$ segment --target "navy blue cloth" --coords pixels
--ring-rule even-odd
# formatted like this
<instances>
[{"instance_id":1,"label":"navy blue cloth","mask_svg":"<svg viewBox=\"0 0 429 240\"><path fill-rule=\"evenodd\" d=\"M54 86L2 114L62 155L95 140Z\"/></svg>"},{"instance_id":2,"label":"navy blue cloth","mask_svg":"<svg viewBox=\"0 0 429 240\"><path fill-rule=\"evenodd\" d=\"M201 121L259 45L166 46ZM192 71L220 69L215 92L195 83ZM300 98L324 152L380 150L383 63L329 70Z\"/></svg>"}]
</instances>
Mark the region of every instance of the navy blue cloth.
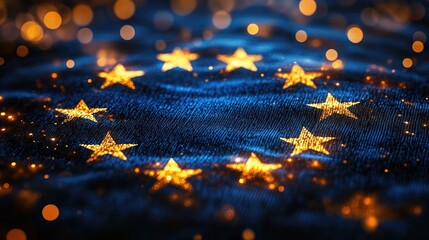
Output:
<instances>
[{"instance_id":1,"label":"navy blue cloth","mask_svg":"<svg viewBox=\"0 0 429 240\"><path fill-rule=\"evenodd\" d=\"M202 3L192 14L182 17L174 15L173 25L166 31L157 30L153 25L154 14L160 10L171 11L167 2L145 1L130 20L118 21L111 13L111 5L96 7L94 21L90 26L95 35L93 41L85 46L76 41L58 42L48 51L30 47L30 53L26 58L10 57L0 68L0 111L14 114L16 121L0 118L0 153L1 159L0 184L7 182L11 187L0 195L0 233L3 238L10 228L21 228L30 239L191 239L198 233L205 239L240 239L244 229L252 229L257 239L424 239L428 236L429 212L429 131L428 50L418 55L411 51L412 35L416 30L428 33L427 18L392 30L379 27L364 27L364 41L359 44L349 43L344 28L332 27L329 16L342 13L348 24L361 24L360 11L371 4L358 3L348 8L338 6L336 0L319 3L319 10L330 9L325 15L315 14L306 25L298 24L277 5L255 4L231 11L232 21L230 27L215 32L211 40L201 37L205 29L212 26L210 9ZM284 191L270 190L261 180L242 185L238 183L240 173L224 167L238 157L247 159L252 151L265 163L282 163L282 168L272 172L277 182L284 187ZM188 192L171 185L157 192L149 191L156 179L143 175L142 170L154 169L154 162L160 162L160 169L172 157L183 168L201 168L203 173L189 179L194 189ZM336 48L344 65L344 69L323 71L324 75L315 79L316 89L300 84L283 90L284 80L274 76L279 68L288 73L295 62L308 71L320 71L321 66L329 64L324 55L328 48ZM100 90L103 80L96 75L115 66L97 67L97 52L101 49L115 51L117 61L130 70L144 70L146 75L133 79L136 91L119 84ZM293 147L279 138L297 138L303 126L317 136L328 136L337 138L323 145L330 151L330 155L310 151L290 157ZM79 144L99 144L109 130L117 143L135 143L140 145L123 151L128 161L104 155L98 162L86 163L92 152ZM166 72L161 71L162 62L155 58L158 53L171 51L176 47L187 48L201 57L193 62L193 73L176 68ZM242 68L229 73L221 72L226 64L216 59L218 54L231 55L240 46L249 54L261 54L264 60L255 63L257 73ZM358 119L336 114L320 122L321 111L306 105L324 101L329 92L341 102L361 102L349 109ZM365 229L365 207L347 217L343 208L360 195L370 196L378 203L374 215L379 222L375 230ZM96 116L98 123L79 118L62 124L65 116L54 108L74 108L82 98L90 108L109 108ZM41 214L42 208L51 202L60 208L60 217L52 222L45 221ZM252 22L269 27L271 33L265 37L247 35L246 26ZM136 30L136 36L130 41L120 39L119 30L123 24L132 24ZM306 30L310 39L305 43L296 42L294 35L300 28ZM415 57L414 66L408 70L403 68L402 59L406 57ZM155 50L155 42L161 39L166 42L167 48L162 51ZM180 37L184 27L191 32L192 38L185 41ZM311 39L320 39L321 47L310 47ZM70 69L65 66L66 59L73 59L76 65ZM36 170L31 170L30 164L36 164ZM321 167L311 165L317 160ZM59 74L52 80L51 73ZM283 1L273 1L281 6Z\"/></svg>"}]
</instances>

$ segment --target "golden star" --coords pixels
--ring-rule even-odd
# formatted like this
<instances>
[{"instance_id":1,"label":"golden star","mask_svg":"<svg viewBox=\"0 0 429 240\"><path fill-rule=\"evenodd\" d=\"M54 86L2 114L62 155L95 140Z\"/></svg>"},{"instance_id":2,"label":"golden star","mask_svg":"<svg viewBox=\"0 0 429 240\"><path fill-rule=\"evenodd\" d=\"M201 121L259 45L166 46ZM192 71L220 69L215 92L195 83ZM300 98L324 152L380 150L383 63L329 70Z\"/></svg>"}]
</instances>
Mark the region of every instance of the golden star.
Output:
<instances>
[{"instance_id":1,"label":"golden star","mask_svg":"<svg viewBox=\"0 0 429 240\"><path fill-rule=\"evenodd\" d=\"M119 158L122 160L127 160L127 158L122 151L123 150L133 147L137 146L139 144L116 144L116 143L112 137L110 132L108 132L105 137L100 144L81 144L79 145L93 151L92 155L90 157L87 161L87 162L91 162L99 159L97 158L104 155L111 155L115 157Z\"/></svg>"},{"instance_id":2,"label":"golden star","mask_svg":"<svg viewBox=\"0 0 429 240\"><path fill-rule=\"evenodd\" d=\"M192 53L190 53L187 49L183 50L180 48L175 48L172 53L168 53L160 54L157 55L157 59L164 62L163 66L162 67L162 71L164 72L176 67L181 68L188 71L192 71L193 69L192 65L191 65L190 61L196 60L199 56L198 54Z\"/></svg>"},{"instance_id":3,"label":"golden star","mask_svg":"<svg viewBox=\"0 0 429 240\"><path fill-rule=\"evenodd\" d=\"M156 191L164 187L168 184L172 184L180 187L186 190L192 191L192 185L186 180L190 177L201 173L203 171L200 169L184 169L180 168L173 158L171 158L162 170L145 170L143 174L156 178L157 182L153 185L152 190Z\"/></svg>"},{"instance_id":4,"label":"golden star","mask_svg":"<svg viewBox=\"0 0 429 240\"><path fill-rule=\"evenodd\" d=\"M84 101L85 100L80 100L79 102L74 109L63 109L57 108L54 110L66 115L68 116L63 121L64 123L69 121L75 118L81 118L89 120L94 122L98 122L92 114L103 111L107 111L107 108L88 108L88 107Z\"/></svg>"},{"instance_id":5,"label":"golden star","mask_svg":"<svg viewBox=\"0 0 429 240\"><path fill-rule=\"evenodd\" d=\"M322 111L322 114L319 120L323 120L330 116L334 114L339 114L356 119L358 119L357 118L354 114L347 109L350 107L358 104L361 102L342 102L342 103L338 101L329 93L324 103L308 104L306 105L308 106L323 110Z\"/></svg>"},{"instance_id":6,"label":"golden star","mask_svg":"<svg viewBox=\"0 0 429 240\"><path fill-rule=\"evenodd\" d=\"M226 63L227 64L226 69L227 72L230 72L234 70L239 68L243 68L256 72L257 68L254 63L256 61L261 61L263 57L260 55L247 55L246 51L242 48L238 48L233 55L218 55L217 59Z\"/></svg>"},{"instance_id":7,"label":"golden star","mask_svg":"<svg viewBox=\"0 0 429 240\"><path fill-rule=\"evenodd\" d=\"M304 127L303 127L301 132L298 138L279 138L282 140L289 143L294 145L295 146L293 151L291 155L296 155L308 150L313 150L328 155L330 154L321 144L335 139L335 137L321 137L315 136L311 133Z\"/></svg>"},{"instance_id":8,"label":"golden star","mask_svg":"<svg viewBox=\"0 0 429 240\"><path fill-rule=\"evenodd\" d=\"M273 183L275 182L274 178L271 173L272 170L278 169L283 165L279 164L266 164L262 163L255 153L251 153L251 155L246 163L241 163L227 164L226 167L234 170L241 171L241 175L239 179L239 184L243 184L250 180L255 179L253 178L258 177L269 183Z\"/></svg>"},{"instance_id":9,"label":"golden star","mask_svg":"<svg viewBox=\"0 0 429 240\"><path fill-rule=\"evenodd\" d=\"M115 84L120 84L125 86L133 90L135 89L135 85L131 79L137 77L144 75L144 71L127 71L123 65L121 64L117 64L112 71L108 72L102 72L98 74L98 76L105 79L106 80L104 82L100 89L104 89L111 86Z\"/></svg>"},{"instance_id":10,"label":"golden star","mask_svg":"<svg viewBox=\"0 0 429 240\"><path fill-rule=\"evenodd\" d=\"M298 64L294 64L292 68L290 73L276 73L275 76L282 78L286 80L283 89L296 85L299 83L301 83L316 89L317 88L313 80L318 77L322 76L324 74L317 72L305 72L302 67L301 68Z\"/></svg>"}]
</instances>

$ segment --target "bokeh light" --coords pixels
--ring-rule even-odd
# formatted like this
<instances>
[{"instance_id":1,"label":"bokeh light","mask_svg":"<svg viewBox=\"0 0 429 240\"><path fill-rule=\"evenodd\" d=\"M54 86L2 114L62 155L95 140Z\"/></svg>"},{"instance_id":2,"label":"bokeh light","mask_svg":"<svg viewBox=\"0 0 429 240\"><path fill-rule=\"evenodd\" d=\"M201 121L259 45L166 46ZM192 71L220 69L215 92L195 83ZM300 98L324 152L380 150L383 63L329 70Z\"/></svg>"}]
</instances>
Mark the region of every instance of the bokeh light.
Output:
<instances>
[{"instance_id":1,"label":"bokeh light","mask_svg":"<svg viewBox=\"0 0 429 240\"><path fill-rule=\"evenodd\" d=\"M120 32L120 36L125 40L130 40L134 38L135 34L135 30L133 26L129 25L125 25L121 27Z\"/></svg>"},{"instance_id":2,"label":"bokeh light","mask_svg":"<svg viewBox=\"0 0 429 240\"><path fill-rule=\"evenodd\" d=\"M253 23L252 23L248 25L247 28L247 32L251 35L256 35L259 31L259 26L257 24Z\"/></svg>"},{"instance_id":3,"label":"bokeh light","mask_svg":"<svg viewBox=\"0 0 429 240\"><path fill-rule=\"evenodd\" d=\"M114 5L114 12L117 17L122 20L126 20L130 18L134 15L135 11L135 5L133 1L129 0L117 0Z\"/></svg>"},{"instance_id":4,"label":"bokeh light","mask_svg":"<svg viewBox=\"0 0 429 240\"><path fill-rule=\"evenodd\" d=\"M360 27L354 26L352 27L350 27L347 31L347 36L350 42L355 43L355 44L359 43L363 40L364 34Z\"/></svg>"},{"instance_id":5,"label":"bokeh light","mask_svg":"<svg viewBox=\"0 0 429 240\"><path fill-rule=\"evenodd\" d=\"M59 216L60 212L57 206L53 204L47 204L42 210L42 215L44 219L48 221L52 221L56 220Z\"/></svg>"},{"instance_id":6,"label":"bokeh light","mask_svg":"<svg viewBox=\"0 0 429 240\"><path fill-rule=\"evenodd\" d=\"M301 43L305 42L306 41L308 37L306 32L304 30L300 30L298 31L297 31L295 35L296 41L300 42Z\"/></svg>"},{"instance_id":7,"label":"bokeh light","mask_svg":"<svg viewBox=\"0 0 429 240\"><path fill-rule=\"evenodd\" d=\"M20 229L16 228L9 230L6 235L6 240L26 240L27 238L27 237L24 231Z\"/></svg>"},{"instance_id":8,"label":"bokeh light","mask_svg":"<svg viewBox=\"0 0 429 240\"><path fill-rule=\"evenodd\" d=\"M43 21L45 26L49 29L54 30L60 27L62 23L62 19L60 14L54 11L49 11L44 17Z\"/></svg>"}]
</instances>

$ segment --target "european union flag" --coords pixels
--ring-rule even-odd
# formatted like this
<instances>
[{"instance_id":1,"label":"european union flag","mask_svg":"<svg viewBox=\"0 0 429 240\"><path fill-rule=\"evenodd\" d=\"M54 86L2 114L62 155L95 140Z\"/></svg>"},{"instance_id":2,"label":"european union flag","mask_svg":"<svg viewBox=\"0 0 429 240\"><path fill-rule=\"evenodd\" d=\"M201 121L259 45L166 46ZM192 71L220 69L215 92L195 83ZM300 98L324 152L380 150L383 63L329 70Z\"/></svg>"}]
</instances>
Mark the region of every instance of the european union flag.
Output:
<instances>
[{"instance_id":1,"label":"european union flag","mask_svg":"<svg viewBox=\"0 0 429 240\"><path fill-rule=\"evenodd\" d=\"M429 99L427 39L429 5L427 1L383 0L366 1L346 0L164 0L14 1L0 0L0 237L8 240L57 239L426 239L429 234Z\"/></svg>"}]
</instances>

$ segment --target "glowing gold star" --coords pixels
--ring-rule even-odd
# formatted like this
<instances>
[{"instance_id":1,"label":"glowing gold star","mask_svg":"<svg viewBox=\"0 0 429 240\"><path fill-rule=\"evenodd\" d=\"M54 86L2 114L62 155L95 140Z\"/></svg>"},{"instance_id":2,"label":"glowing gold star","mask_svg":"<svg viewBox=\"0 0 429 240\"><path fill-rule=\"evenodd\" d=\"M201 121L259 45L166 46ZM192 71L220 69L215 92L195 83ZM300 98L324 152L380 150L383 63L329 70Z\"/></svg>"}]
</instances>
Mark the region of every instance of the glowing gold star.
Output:
<instances>
[{"instance_id":1,"label":"glowing gold star","mask_svg":"<svg viewBox=\"0 0 429 240\"><path fill-rule=\"evenodd\" d=\"M317 88L313 80L318 77L322 76L324 74L317 72L305 72L302 67L301 68L298 64L294 64L292 68L290 73L276 73L275 76L282 78L286 80L283 89L296 85L299 83L301 83L316 89Z\"/></svg>"},{"instance_id":2,"label":"glowing gold star","mask_svg":"<svg viewBox=\"0 0 429 240\"><path fill-rule=\"evenodd\" d=\"M87 161L87 162L91 162L99 159L97 158L104 155L111 155L115 157L119 158L122 160L127 160L127 158L122 151L123 150L133 147L137 146L139 144L117 144L112 137L110 132L108 132L103 140L100 144L91 144L93 145L85 144L84 144L79 145L93 151L92 155L90 157Z\"/></svg>"},{"instance_id":3,"label":"glowing gold star","mask_svg":"<svg viewBox=\"0 0 429 240\"><path fill-rule=\"evenodd\" d=\"M170 53L158 54L157 57L159 60L164 62L163 66L162 67L162 71L164 72L176 67L181 68L188 71L192 71L193 69L192 65L191 65L190 61L196 60L199 56L197 55L199 54L191 53L187 50L183 50L180 48L175 48L172 53Z\"/></svg>"},{"instance_id":4,"label":"glowing gold star","mask_svg":"<svg viewBox=\"0 0 429 240\"><path fill-rule=\"evenodd\" d=\"M145 170L143 174L156 178L157 182L153 185L152 190L156 191L164 187L168 184L172 184L180 187L186 190L192 191L192 186L187 180L188 178L201 173L203 171L200 169L184 169L180 168L173 158L171 158L162 170Z\"/></svg>"},{"instance_id":5,"label":"glowing gold star","mask_svg":"<svg viewBox=\"0 0 429 240\"><path fill-rule=\"evenodd\" d=\"M283 165L279 164L266 164L262 163L258 157L252 152L251 155L246 163L241 163L227 164L226 167L235 170L240 171L241 175L239 179L239 184L243 184L250 180L255 179L253 178L258 177L269 183L273 183L275 182L274 178L271 173L271 171L278 169Z\"/></svg>"},{"instance_id":6,"label":"glowing gold star","mask_svg":"<svg viewBox=\"0 0 429 240\"><path fill-rule=\"evenodd\" d=\"M144 71L127 71L123 65L121 64L117 64L112 71L108 72L102 72L98 74L98 76L105 79L106 80L104 82L100 89L104 89L111 86L115 84L120 84L134 90L135 86L132 80L130 79L144 75Z\"/></svg>"},{"instance_id":7,"label":"glowing gold star","mask_svg":"<svg viewBox=\"0 0 429 240\"><path fill-rule=\"evenodd\" d=\"M81 118L89 120L94 122L98 122L92 114L103 111L107 111L107 108L88 108L88 107L84 101L85 100L80 100L76 107L73 109L59 109L61 108L54 109L57 111L63 114L67 115L67 116L63 122L67 122L75 118Z\"/></svg>"},{"instance_id":8,"label":"glowing gold star","mask_svg":"<svg viewBox=\"0 0 429 240\"><path fill-rule=\"evenodd\" d=\"M279 138L282 140L289 143L294 145L295 146L293 151L291 155L296 155L308 150L313 150L328 155L330 154L321 144L335 139L335 137L321 137L315 136L311 133L305 128L303 127L301 132L298 138Z\"/></svg>"},{"instance_id":9,"label":"glowing gold star","mask_svg":"<svg viewBox=\"0 0 429 240\"><path fill-rule=\"evenodd\" d=\"M226 69L227 72L230 72L236 69L240 68L244 68L255 72L257 71L257 67L255 66L254 62L262 60L263 57L260 55L248 55L244 49L242 48L238 48L233 55L218 55L217 59L226 63L227 64Z\"/></svg>"},{"instance_id":10,"label":"glowing gold star","mask_svg":"<svg viewBox=\"0 0 429 240\"><path fill-rule=\"evenodd\" d=\"M334 114L339 114L356 119L358 119L357 118L354 114L347 109L350 107L358 104L361 102L341 102L337 101L329 92L328 95L324 103L308 104L306 105L322 110L322 114L319 120L323 120L330 116Z\"/></svg>"}]
</instances>

